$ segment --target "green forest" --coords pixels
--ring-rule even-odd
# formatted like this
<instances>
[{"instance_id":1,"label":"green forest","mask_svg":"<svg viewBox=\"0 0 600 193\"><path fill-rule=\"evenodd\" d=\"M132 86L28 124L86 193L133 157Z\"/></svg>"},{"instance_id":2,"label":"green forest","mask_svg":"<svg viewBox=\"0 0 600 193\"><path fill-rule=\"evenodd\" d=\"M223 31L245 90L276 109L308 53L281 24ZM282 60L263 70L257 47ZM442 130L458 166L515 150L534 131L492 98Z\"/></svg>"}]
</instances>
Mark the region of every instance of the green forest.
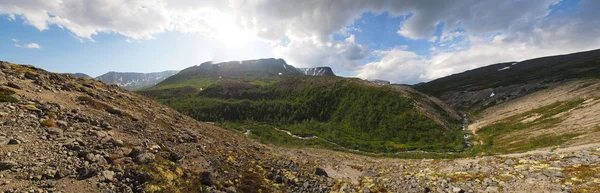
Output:
<instances>
[{"instance_id":1,"label":"green forest","mask_svg":"<svg viewBox=\"0 0 600 193\"><path fill-rule=\"evenodd\" d=\"M322 144L316 146L324 146L328 143L354 150L385 153L415 150L438 151L455 151L462 150L464 144L463 133L457 124L447 128L418 112L413 106L413 99L403 96L389 86L383 87L370 86L357 81L340 78L310 77L288 77L271 84L256 84L240 81L221 81L196 93L186 92L176 89L164 90L160 94L153 90L151 96L163 103L198 120L226 124L228 128L236 129L242 132L250 130L253 136L263 142L281 145L293 145ZM297 142L300 140L282 140L269 136L283 133L274 128L286 130L298 136L317 136L322 142Z\"/></svg>"}]
</instances>

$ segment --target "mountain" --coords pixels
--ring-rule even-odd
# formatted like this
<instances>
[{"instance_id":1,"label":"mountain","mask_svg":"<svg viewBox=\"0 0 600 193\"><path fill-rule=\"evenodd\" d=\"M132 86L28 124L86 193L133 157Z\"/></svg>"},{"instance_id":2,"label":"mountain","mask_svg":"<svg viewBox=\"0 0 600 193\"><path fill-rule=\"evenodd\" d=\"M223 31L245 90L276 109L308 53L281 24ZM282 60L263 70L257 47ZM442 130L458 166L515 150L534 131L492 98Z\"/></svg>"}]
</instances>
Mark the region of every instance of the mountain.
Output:
<instances>
[{"instance_id":1,"label":"mountain","mask_svg":"<svg viewBox=\"0 0 600 193\"><path fill-rule=\"evenodd\" d=\"M491 65L448 76L425 83L413 85L415 89L438 97L450 105L468 114L474 122L467 127L476 137L479 151L494 154L524 152L536 149L548 149L559 146L571 146L594 143L598 140L597 134L600 130L600 120L596 114L600 109L600 50L595 50L584 52L539 58L518 62L510 62Z\"/></svg>"},{"instance_id":2,"label":"mountain","mask_svg":"<svg viewBox=\"0 0 600 193\"><path fill-rule=\"evenodd\" d=\"M129 90L138 90L146 88L153 86L169 77L174 75L178 73L178 71L162 71L164 72L142 73L120 72L109 72L100 76L96 77L96 79L106 83L114 84Z\"/></svg>"},{"instance_id":3,"label":"mountain","mask_svg":"<svg viewBox=\"0 0 600 193\"><path fill-rule=\"evenodd\" d=\"M495 64L467 71L441 78L425 83L414 85L412 87L422 92L438 97L454 107L461 109L466 109L473 111L484 109L495 104L521 97L531 93L558 85L570 80L600 77L600 50L594 50L585 52L539 58L518 62L510 62Z\"/></svg>"},{"instance_id":4,"label":"mountain","mask_svg":"<svg viewBox=\"0 0 600 193\"><path fill-rule=\"evenodd\" d=\"M70 75L78 77L87 78L92 78L92 77L84 73L62 73L65 74Z\"/></svg>"},{"instance_id":5,"label":"mountain","mask_svg":"<svg viewBox=\"0 0 600 193\"><path fill-rule=\"evenodd\" d=\"M598 136L600 129L596 128L595 133L583 134L577 138L589 143L569 144L524 153L495 156L481 155L476 157L471 153L435 153L418 151L388 154L374 154L357 151L343 152L293 146L280 147L258 143L276 138L281 140L310 143L314 138L289 134L281 129L272 128L272 135L257 139L252 136L262 135L252 124L245 125L243 132L222 128L236 125L199 122L166 106L127 90L92 79L84 79L45 71L36 67L0 62L0 191L7 192L221 192L482 192L597 192L600 188L597 183L600 158L600 146L587 140ZM512 107L535 108L538 101L545 105L565 97L588 97L600 95L600 80L576 80L548 90L551 94L539 91L524 100L497 111L512 114ZM338 81L349 86L376 91L375 96L386 93L378 91L388 88L391 94L399 93L417 98L429 97L404 87L370 85L364 88L358 84L368 84L359 80L328 77L309 77L299 76L300 80L290 80L293 84L286 83L283 91L303 90L307 84L329 79L328 89L338 87ZM582 102L554 105L555 109L571 109L569 113L585 115L563 122L562 131L584 132L588 125L579 125L580 121L597 119L598 101L587 99ZM545 114L530 122L535 124L546 123L535 121L570 114L552 110L555 115ZM532 147L562 140L545 137L540 140L531 140ZM351 98L360 90L328 93ZM541 129L510 136L521 138L545 131ZM244 96L243 92L209 92L213 94L236 96ZM358 115L378 117L388 117L382 113L365 114L362 110ZM436 159L399 159L393 157L430 158ZM306 95L319 90L315 88L301 93ZM383 105L376 108L385 111L388 106ZM504 103L486 110L491 110L509 103Z\"/></svg>"},{"instance_id":6,"label":"mountain","mask_svg":"<svg viewBox=\"0 0 600 193\"><path fill-rule=\"evenodd\" d=\"M217 122L235 130L256 132L255 137L264 142L285 145L319 146L334 149L346 149L373 152L394 152L414 150L445 151L461 151L467 143L460 128L460 115L435 98L424 95L406 86L383 86L357 79L350 79L327 75L331 68L316 68L301 72L281 59L258 59L260 60L239 61L214 64L206 63L186 69L151 88L139 92L194 118L201 121ZM280 133L271 127L286 130L295 135L316 138L308 143L295 141L284 141L272 136Z\"/></svg>"},{"instance_id":7,"label":"mountain","mask_svg":"<svg viewBox=\"0 0 600 193\"><path fill-rule=\"evenodd\" d=\"M330 67L317 67L313 68L295 68L303 74L305 75L316 76L336 76Z\"/></svg>"},{"instance_id":8,"label":"mountain","mask_svg":"<svg viewBox=\"0 0 600 193\"><path fill-rule=\"evenodd\" d=\"M307 73L312 76L335 76L329 67L305 68L301 70L293 66L288 64L282 59L267 58L269 59L263 59L240 61L234 61L218 63L207 62L187 68L176 74L166 79L150 89L180 88L188 86L196 88L204 88L225 79L229 80L252 81L255 83L267 83L276 81L282 77L295 76L303 76Z\"/></svg>"}]
</instances>

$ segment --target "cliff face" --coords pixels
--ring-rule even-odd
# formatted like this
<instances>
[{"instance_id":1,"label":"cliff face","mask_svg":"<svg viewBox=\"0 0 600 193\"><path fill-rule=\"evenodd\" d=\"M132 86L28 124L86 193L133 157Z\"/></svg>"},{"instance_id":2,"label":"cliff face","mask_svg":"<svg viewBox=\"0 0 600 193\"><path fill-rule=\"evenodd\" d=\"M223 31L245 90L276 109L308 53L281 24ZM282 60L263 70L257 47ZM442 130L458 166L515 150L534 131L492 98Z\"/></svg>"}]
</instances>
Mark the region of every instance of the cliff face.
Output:
<instances>
[{"instance_id":1,"label":"cliff face","mask_svg":"<svg viewBox=\"0 0 600 193\"><path fill-rule=\"evenodd\" d=\"M129 90L138 90L146 88L153 86L169 77L174 75L178 73L178 71L162 71L164 72L144 73L139 73L117 72L109 72L96 78L96 79L109 84L114 84Z\"/></svg>"}]
</instances>

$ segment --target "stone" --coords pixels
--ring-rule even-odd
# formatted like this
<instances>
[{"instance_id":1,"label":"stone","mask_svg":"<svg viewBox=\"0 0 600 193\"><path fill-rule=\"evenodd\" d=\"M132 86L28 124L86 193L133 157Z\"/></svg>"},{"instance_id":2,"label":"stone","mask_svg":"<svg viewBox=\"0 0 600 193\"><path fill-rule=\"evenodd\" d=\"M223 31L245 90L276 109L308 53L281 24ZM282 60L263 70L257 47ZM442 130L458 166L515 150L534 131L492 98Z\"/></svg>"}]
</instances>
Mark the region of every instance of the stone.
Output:
<instances>
[{"instance_id":1,"label":"stone","mask_svg":"<svg viewBox=\"0 0 600 193\"><path fill-rule=\"evenodd\" d=\"M21 87L15 83L11 82L10 82L6 84L8 85L6 86L17 89L21 89Z\"/></svg>"},{"instance_id":2,"label":"stone","mask_svg":"<svg viewBox=\"0 0 600 193\"><path fill-rule=\"evenodd\" d=\"M110 141L114 146L118 147L122 147L124 146L124 142L121 140L112 138Z\"/></svg>"},{"instance_id":3,"label":"stone","mask_svg":"<svg viewBox=\"0 0 600 193\"><path fill-rule=\"evenodd\" d=\"M465 191L458 187L453 187L452 190L452 192L459 193L461 193Z\"/></svg>"},{"instance_id":4,"label":"stone","mask_svg":"<svg viewBox=\"0 0 600 193\"><path fill-rule=\"evenodd\" d=\"M22 140L16 139L10 139L9 143L8 144L16 145L17 144L21 144L22 142Z\"/></svg>"},{"instance_id":5,"label":"stone","mask_svg":"<svg viewBox=\"0 0 600 193\"><path fill-rule=\"evenodd\" d=\"M545 176L550 177L565 178L565 177L564 173L558 170L554 170L553 169L549 170L545 170L542 172Z\"/></svg>"},{"instance_id":6,"label":"stone","mask_svg":"<svg viewBox=\"0 0 600 193\"><path fill-rule=\"evenodd\" d=\"M512 159L507 159L504 163L504 164L509 165L514 165L517 163Z\"/></svg>"},{"instance_id":7,"label":"stone","mask_svg":"<svg viewBox=\"0 0 600 193\"><path fill-rule=\"evenodd\" d=\"M136 157L140 154L144 152L144 149L142 147L138 146L132 148L130 153L129 154L130 157Z\"/></svg>"},{"instance_id":8,"label":"stone","mask_svg":"<svg viewBox=\"0 0 600 193\"><path fill-rule=\"evenodd\" d=\"M9 138L1 137L0 138L0 146L8 145L10 141L10 140Z\"/></svg>"},{"instance_id":9,"label":"stone","mask_svg":"<svg viewBox=\"0 0 600 193\"><path fill-rule=\"evenodd\" d=\"M30 72L26 72L24 75L24 77L32 80L37 80L38 78L36 74Z\"/></svg>"},{"instance_id":10,"label":"stone","mask_svg":"<svg viewBox=\"0 0 600 193\"><path fill-rule=\"evenodd\" d=\"M328 175L326 171L324 169L317 167L315 170L315 175L323 176L328 177Z\"/></svg>"},{"instance_id":11,"label":"stone","mask_svg":"<svg viewBox=\"0 0 600 193\"><path fill-rule=\"evenodd\" d=\"M488 186L485 191L485 192L490 193L495 193L499 192L499 191L498 187L494 186Z\"/></svg>"},{"instance_id":12,"label":"stone","mask_svg":"<svg viewBox=\"0 0 600 193\"><path fill-rule=\"evenodd\" d=\"M144 164L151 163L155 161L155 155L151 153L143 153L136 156L135 160L137 163Z\"/></svg>"},{"instance_id":13,"label":"stone","mask_svg":"<svg viewBox=\"0 0 600 193\"><path fill-rule=\"evenodd\" d=\"M96 170L89 168L82 167L77 169L77 179L79 180L83 180L96 176L98 172Z\"/></svg>"},{"instance_id":14,"label":"stone","mask_svg":"<svg viewBox=\"0 0 600 193\"><path fill-rule=\"evenodd\" d=\"M202 172L201 175L201 183L204 185L210 186L213 185L213 184L215 180L213 176L210 172Z\"/></svg>"},{"instance_id":15,"label":"stone","mask_svg":"<svg viewBox=\"0 0 600 193\"><path fill-rule=\"evenodd\" d=\"M104 178L100 181L109 182L114 182L116 180L114 176L115 176L115 173L114 172L109 170L106 170L101 172L101 177Z\"/></svg>"},{"instance_id":16,"label":"stone","mask_svg":"<svg viewBox=\"0 0 600 193\"><path fill-rule=\"evenodd\" d=\"M49 134L53 135L62 136L63 132L63 130L58 128L51 127L47 127L49 128L46 128L46 130Z\"/></svg>"},{"instance_id":17,"label":"stone","mask_svg":"<svg viewBox=\"0 0 600 193\"><path fill-rule=\"evenodd\" d=\"M277 183L283 183L283 177L280 175L276 175L274 179L274 182Z\"/></svg>"},{"instance_id":18,"label":"stone","mask_svg":"<svg viewBox=\"0 0 600 193\"><path fill-rule=\"evenodd\" d=\"M11 169L19 165L16 162L12 161L0 161L0 170L6 170Z\"/></svg>"}]
</instances>

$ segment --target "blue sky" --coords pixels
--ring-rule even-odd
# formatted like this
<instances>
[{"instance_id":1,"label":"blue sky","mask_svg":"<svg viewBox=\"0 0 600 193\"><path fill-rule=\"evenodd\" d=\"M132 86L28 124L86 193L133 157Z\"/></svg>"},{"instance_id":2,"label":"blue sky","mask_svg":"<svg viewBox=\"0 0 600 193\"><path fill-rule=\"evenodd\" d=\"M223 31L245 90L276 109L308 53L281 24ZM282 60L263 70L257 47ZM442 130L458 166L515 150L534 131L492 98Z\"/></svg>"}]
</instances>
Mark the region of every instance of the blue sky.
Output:
<instances>
[{"instance_id":1,"label":"blue sky","mask_svg":"<svg viewBox=\"0 0 600 193\"><path fill-rule=\"evenodd\" d=\"M68 0L50 3L41 0L23 1L10 0L0 3L0 56L0 60L33 65L55 72L81 72L96 76L111 71L134 72L150 72L168 70L178 70L210 60L217 61L239 60L272 57L281 58L298 67L331 66L339 75L372 79L386 79L394 82L412 84L498 62L523 60L531 58L600 48L600 24L597 20L599 1L587 0L479 1L469 0L454 2L376 0L366 1L311 0L314 2L236 0L225 3L218 1L176 3L169 1L88 0Z\"/></svg>"}]
</instances>

